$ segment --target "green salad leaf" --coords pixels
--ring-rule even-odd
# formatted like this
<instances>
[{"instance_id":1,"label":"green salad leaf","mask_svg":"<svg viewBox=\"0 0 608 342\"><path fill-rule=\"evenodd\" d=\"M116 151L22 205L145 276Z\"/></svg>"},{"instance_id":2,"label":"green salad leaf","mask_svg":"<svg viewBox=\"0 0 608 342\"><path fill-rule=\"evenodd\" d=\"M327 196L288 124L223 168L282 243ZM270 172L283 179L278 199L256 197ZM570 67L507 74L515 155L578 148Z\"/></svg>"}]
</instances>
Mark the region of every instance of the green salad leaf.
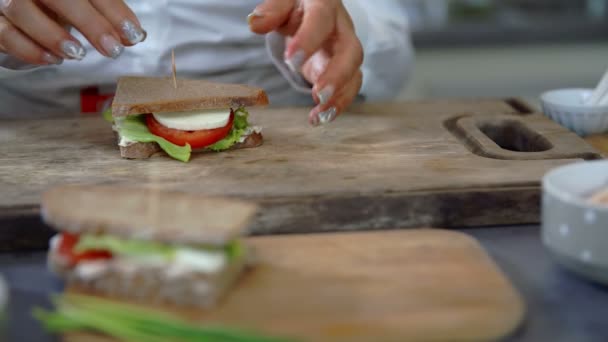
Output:
<instances>
[{"instance_id":1,"label":"green salad leaf","mask_svg":"<svg viewBox=\"0 0 608 342\"><path fill-rule=\"evenodd\" d=\"M130 140L141 142L155 142L170 156L183 162L188 162L190 158L192 149L190 145L180 146L172 143L163 138L151 133L144 121L144 116L128 116L122 119L118 127L121 135Z\"/></svg>"},{"instance_id":2,"label":"green salad leaf","mask_svg":"<svg viewBox=\"0 0 608 342\"><path fill-rule=\"evenodd\" d=\"M245 132L249 124L247 119L249 114L242 106L235 111L235 115L232 129L225 138L207 147L209 149L217 152L229 149L231 147L236 144Z\"/></svg>"},{"instance_id":3,"label":"green salad leaf","mask_svg":"<svg viewBox=\"0 0 608 342\"><path fill-rule=\"evenodd\" d=\"M245 254L245 249L241 242L238 240L234 240L225 247L225 251L228 256L229 260L233 261L238 259L244 256Z\"/></svg>"},{"instance_id":4,"label":"green salad leaf","mask_svg":"<svg viewBox=\"0 0 608 342\"><path fill-rule=\"evenodd\" d=\"M119 339L127 341L149 341L153 342L170 341L180 342L201 341L246 342L286 342L290 340L284 338L268 337L253 332L240 329L209 325L203 326L185 321L174 315L168 313L149 310L131 305L85 295L65 294L52 297L57 311L52 312L39 308L34 309L33 316L43 324L46 329L54 333L61 333L81 331L90 331L104 334Z\"/></svg>"},{"instance_id":5,"label":"green salad leaf","mask_svg":"<svg viewBox=\"0 0 608 342\"><path fill-rule=\"evenodd\" d=\"M81 236L74 248L75 252L80 253L92 250L102 250L111 252L112 254L121 255L132 256L153 255L163 257L167 259L171 259L175 253L175 248L171 246L151 241L133 240L127 240L108 235L88 235L86 234Z\"/></svg>"},{"instance_id":6,"label":"green salad leaf","mask_svg":"<svg viewBox=\"0 0 608 342\"><path fill-rule=\"evenodd\" d=\"M176 250L180 247L151 241L123 239L114 236L106 235L97 235L83 234L74 247L74 251L78 253L94 250L101 250L108 251L113 254L128 256L152 256L159 257L170 260L174 257ZM202 251L213 252L224 252L230 261L236 260L244 255L244 249L239 240L233 240L224 247L206 246L195 246L194 249Z\"/></svg>"},{"instance_id":7,"label":"green salad leaf","mask_svg":"<svg viewBox=\"0 0 608 342\"><path fill-rule=\"evenodd\" d=\"M113 123L114 121L114 119L112 115L112 111L111 108L109 108L104 111L103 111L102 115L105 120L110 123Z\"/></svg>"}]
</instances>

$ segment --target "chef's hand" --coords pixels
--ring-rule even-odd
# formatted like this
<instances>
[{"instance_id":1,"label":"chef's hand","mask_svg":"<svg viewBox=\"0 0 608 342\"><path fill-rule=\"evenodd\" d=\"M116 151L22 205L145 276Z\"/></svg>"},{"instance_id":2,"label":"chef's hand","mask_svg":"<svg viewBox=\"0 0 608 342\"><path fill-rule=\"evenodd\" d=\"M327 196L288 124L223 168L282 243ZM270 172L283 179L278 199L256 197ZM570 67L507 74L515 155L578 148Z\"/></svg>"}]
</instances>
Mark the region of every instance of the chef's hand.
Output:
<instances>
[{"instance_id":1,"label":"chef's hand","mask_svg":"<svg viewBox=\"0 0 608 342\"><path fill-rule=\"evenodd\" d=\"M313 98L318 105L309 113L309 122L315 126L334 120L356 97L362 84L362 74L360 70L363 60L363 50L360 42L356 35L351 19L341 0L266 0L252 12L248 18L252 31L262 34L273 31L277 31L288 37L285 58L287 64L293 70L302 74L306 80L313 84Z\"/></svg>"},{"instance_id":2,"label":"chef's hand","mask_svg":"<svg viewBox=\"0 0 608 342\"><path fill-rule=\"evenodd\" d=\"M59 64L64 59L75 59L80 60L85 57L86 52L79 41L71 35L66 28L73 27L80 31L97 50L107 57L116 58L122 53L124 47L136 44L144 40L146 35L135 15L122 0L0 0L0 52L11 55L27 63L40 65Z\"/></svg>"}]
</instances>

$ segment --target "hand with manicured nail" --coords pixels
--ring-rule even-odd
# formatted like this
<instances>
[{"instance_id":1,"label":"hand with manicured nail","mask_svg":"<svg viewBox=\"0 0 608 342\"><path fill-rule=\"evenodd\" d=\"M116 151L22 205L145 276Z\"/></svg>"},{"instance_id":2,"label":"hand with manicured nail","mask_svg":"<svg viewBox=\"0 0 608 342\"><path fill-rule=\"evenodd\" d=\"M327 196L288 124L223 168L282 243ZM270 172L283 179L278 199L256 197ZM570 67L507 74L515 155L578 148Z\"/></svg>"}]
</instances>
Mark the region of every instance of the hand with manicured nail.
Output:
<instances>
[{"instance_id":1,"label":"hand with manicured nail","mask_svg":"<svg viewBox=\"0 0 608 342\"><path fill-rule=\"evenodd\" d=\"M135 15L122 0L0 0L0 52L11 55L27 63L39 65L59 64L65 59L73 59L80 60L85 57L86 53L80 42L69 33L66 27L74 27L83 34L100 53L111 58L117 58L122 52L125 46L134 45L144 40L146 35Z\"/></svg>"},{"instance_id":2,"label":"hand with manicured nail","mask_svg":"<svg viewBox=\"0 0 608 342\"><path fill-rule=\"evenodd\" d=\"M363 50L350 17L341 0L266 0L249 15L248 20L252 31L261 34L276 31L288 37L285 53L285 62L294 72L298 72L313 85L313 97L318 105L309 113L309 122L314 126L333 121L356 97L362 85L362 75L360 68L363 62Z\"/></svg>"}]
</instances>

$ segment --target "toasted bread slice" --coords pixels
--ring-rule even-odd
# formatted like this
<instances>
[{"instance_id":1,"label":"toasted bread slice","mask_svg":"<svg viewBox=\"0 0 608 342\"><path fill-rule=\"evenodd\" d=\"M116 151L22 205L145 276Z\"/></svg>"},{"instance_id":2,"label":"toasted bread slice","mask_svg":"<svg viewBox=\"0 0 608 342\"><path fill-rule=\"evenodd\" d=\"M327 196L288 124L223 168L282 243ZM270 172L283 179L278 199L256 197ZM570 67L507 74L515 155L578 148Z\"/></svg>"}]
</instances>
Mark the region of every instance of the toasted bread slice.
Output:
<instances>
[{"instance_id":1,"label":"toasted bread slice","mask_svg":"<svg viewBox=\"0 0 608 342\"><path fill-rule=\"evenodd\" d=\"M147 159L158 153L164 153L158 144L154 142L144 143L137 142L124 146L120 146L121 157L128 159ZM260 146L263 144L263 137L261 133L254 132L246 137L242 143L238 143L229 148L228 150L233 150L247 148L252 148ZM193 151L197 153L201 151Z\"/></svg>"},{"instance_id":2,"label":"toasted bread slice","mask_svg":"<svg viewBox=\"0 0 608 342\"><path fill-rule=\"evenodd\" d=\"M48 255L49 268L66 280L67 288L76 289L83 293L114 298L118 300L129 300L135 303L167 305L186 308L208 309L216 305L231 289L249 264L247 258L236 259L216 273L208 274L196 272L186 272L176 275L168 276L164 265L146 265L135 267L126 266L119 260L114 259L97 261L105 264L95 272L82 272L75 268L69 268L62 264L61 257L56 250L49 250Z\"/></svg>"},{"instance_id":3,"label":"toasted bread slice","mask_svg":"<svg viewBox=\"0 0 608 342\"><path fill-rule=\"evenodd\" d=\"M109 234L124 238L148 240L172 244L197 245L224 245L244 234L249 222L256 210L256 205L239 200L219 197L206 197L192 194L123 186L64 185L52 189L43 194L41 206L42 217L45 222L58 230L76 233Z\"/></svg>"},{"instance_id":4,"label":"toasted bread slice","mask_svg":"<svg viewBox=\"0 0 608 342\"><path fill-rule=\"evenodd\" d=\"M179 79L175 89L172 78L150 77L121 77L118 82L116 93L112 105L112 115L116 117L149 113L189 111L201 109L212 109L231 108L235 109L239 107L263 106L268 104L268 98L263 89L246 85L217 83L201 80Z\"/></svg>"}]
</instances>

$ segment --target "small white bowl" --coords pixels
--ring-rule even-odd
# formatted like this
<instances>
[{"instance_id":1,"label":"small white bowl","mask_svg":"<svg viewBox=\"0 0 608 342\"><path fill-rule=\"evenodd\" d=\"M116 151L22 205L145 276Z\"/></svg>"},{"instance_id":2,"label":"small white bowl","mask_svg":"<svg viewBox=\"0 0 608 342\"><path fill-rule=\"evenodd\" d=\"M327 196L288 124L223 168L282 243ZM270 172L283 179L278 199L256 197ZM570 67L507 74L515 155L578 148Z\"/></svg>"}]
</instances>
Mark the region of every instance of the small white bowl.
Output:
<instances>
[{"instance_id":1,"label":"small white bowl","mask_svg":"<svg viewBox=\"0 0 608 342\"><path fill-rule=\"evenodd\" d=\"M588 98L594 90L590 89L560 89L546 92L541 95L541 101L544 114L561 125L573 131L580 136L584 137L590 135L608 132L608 106L590 106L583 103L584 99Z\"/></svg>"}]
</instances>

